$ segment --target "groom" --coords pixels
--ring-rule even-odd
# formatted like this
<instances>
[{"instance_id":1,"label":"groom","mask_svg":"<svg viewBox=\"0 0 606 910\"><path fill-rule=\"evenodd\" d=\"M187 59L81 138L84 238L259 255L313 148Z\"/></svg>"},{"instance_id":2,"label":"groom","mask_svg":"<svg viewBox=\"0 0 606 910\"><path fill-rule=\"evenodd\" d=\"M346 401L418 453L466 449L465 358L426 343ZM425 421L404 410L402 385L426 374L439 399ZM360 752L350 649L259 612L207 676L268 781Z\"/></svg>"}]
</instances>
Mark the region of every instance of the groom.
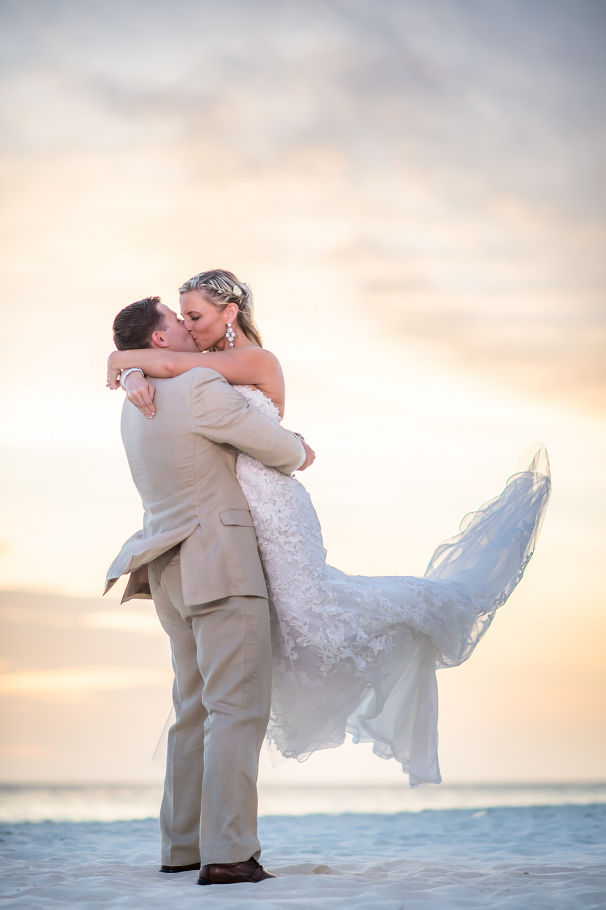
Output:
<instances>
[{"instance_id":1,"label":"groom","mask_svg":"<svg viewBox=\"0 0 606 910\"><path fill-rule=\"evenodd\" d=\"M272 877L258 862L261 850L257 834L257 780L259 753L269 718L271 679L271 651L267 592L251 516L234 472L237 448L284 473L305 469L314 460L313 452L298 438L255 409L215 371L199 367L172 379L154 380L156 416L150 421L128 400L123 404L122 436L133 478L145 509L143 529L127 540L108 571L106 592L121 575L131 574L122 600L152 596L161 624L170 637L175 677L173 691L176 720L169 733L165 783L160 815L163 873L200 869L198 884L253 882ZM116 315L113 338L119 349L150 347L192 350L192 339L175 313L154 297L135 302Z\"/></svg>"}]
</instances>

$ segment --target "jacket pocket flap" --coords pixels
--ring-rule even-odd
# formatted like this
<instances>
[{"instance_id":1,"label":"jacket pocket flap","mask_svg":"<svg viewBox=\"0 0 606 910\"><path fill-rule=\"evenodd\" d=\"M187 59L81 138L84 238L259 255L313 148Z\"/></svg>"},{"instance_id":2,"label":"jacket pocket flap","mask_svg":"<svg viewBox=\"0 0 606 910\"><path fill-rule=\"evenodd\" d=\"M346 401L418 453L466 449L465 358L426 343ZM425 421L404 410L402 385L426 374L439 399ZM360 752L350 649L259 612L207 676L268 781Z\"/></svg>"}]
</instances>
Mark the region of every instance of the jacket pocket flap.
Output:
<instances>
[{"instance_id":1,"label":"jacket pocket flap","mask_svg":"<svg viewBox=\"0 0 606 910\"><path fill-rule=\"evenodd\" d=\"M223 525L230 526L242 526L253 527L253 522L249 511L242 509L229 509L220 512L220 519Z\"/></svg>"}]
</instances>

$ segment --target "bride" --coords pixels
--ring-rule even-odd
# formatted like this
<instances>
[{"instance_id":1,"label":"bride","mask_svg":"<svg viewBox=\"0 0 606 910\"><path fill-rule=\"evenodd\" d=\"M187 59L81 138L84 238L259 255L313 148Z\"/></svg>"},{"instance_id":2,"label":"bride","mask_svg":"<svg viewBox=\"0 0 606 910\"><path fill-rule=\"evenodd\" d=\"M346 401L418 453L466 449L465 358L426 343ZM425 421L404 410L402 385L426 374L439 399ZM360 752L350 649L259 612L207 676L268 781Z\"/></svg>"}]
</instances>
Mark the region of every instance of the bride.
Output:
<instances>
[{"instance_id":1,"label":"bride","mask_svg":"<svg viewBox=\"0 0 606 910\"><path fill-rule=\"evenodd\" d=\"M306 488L296 479L265 466L242 452L237 456L236 473L252 515L270 597L273 661L272 707L267 736L284 756L303 760L315 750L340 745L349 732L355 741L371 742L376 755L399 760L412 785L439 783L436 668L454 667L466 660L521 578L532 555L550 493L550 476L546 451L540 447L527 470L512 476L501 494L464 518L460 533L436 548L423 578L406 576L380 577L351 576L327 564L319 521ZM117 388L122 373L130 400L150 419L155 415L153 386L138 371L124 377L126 369L141 368L148 377L168 378L200 366L219 371L249 403L278 422L284 414L285 388L279 360L262 346L260 333L254 321L250 288L229 271L213 270L196 275L179 289L183 322L198 350L174 351L169 346L112 352L108 364L108 386Z\"/></svg>"}]
</instances>

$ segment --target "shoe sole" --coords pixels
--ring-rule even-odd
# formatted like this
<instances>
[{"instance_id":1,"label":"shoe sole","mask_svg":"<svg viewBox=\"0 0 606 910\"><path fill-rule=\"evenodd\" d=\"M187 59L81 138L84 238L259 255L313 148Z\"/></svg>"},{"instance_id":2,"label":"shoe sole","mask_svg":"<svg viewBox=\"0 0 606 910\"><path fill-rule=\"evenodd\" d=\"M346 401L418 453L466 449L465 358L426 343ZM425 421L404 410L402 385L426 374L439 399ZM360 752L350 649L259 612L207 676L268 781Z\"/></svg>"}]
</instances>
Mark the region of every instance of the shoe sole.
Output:
<instances>
[{"instance_id":1,"label":"shoe sole","mask_svg":"<svg viewBox=\"0 0 606 910\"><path fill-rule=\"evenodd\" d=\"M255 881L250 879L243 879L239 881L225 882L215 882L207 879L203 879L199 877L196 884L203 886L216 885L241 884L246 883L259 883ZM259 881L267 880L265 879L260 879Z\"/></svg>"},{"instance_id":2,"label":"shoe sole","mask_svg":"<svg viewBox=\"0 0 606 910\"><path fill-rule=\"evenodd\" d=\"M159 870L160 872L170 874L176 874L187 871L199 871L200 867L200 863L199 863L188 864L190 865L171 867L173 866L161 866Z\"/></svg>"}]
</instances>

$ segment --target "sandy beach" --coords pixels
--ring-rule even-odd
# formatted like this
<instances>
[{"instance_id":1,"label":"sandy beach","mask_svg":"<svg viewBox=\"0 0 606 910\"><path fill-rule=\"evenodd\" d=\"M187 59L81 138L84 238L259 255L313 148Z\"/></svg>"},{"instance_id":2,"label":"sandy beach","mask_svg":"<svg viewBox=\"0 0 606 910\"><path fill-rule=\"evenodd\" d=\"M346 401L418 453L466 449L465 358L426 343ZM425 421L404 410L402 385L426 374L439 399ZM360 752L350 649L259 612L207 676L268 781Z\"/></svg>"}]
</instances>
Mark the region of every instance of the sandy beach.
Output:
<instances>
[{"instance_id":1,"label":"sandy beach","mask_svg":"<svg viewBox=\"0 0 606 910\"><path fill-rule=\"evenodd\" d=\"M86 908L197 908L203 900L205 908L306 907L349 908L353 905L385 910L443 908L601 908L606 904L606 805L539 806L457 810L425 810L417 813L268 816L259 819L264 864L279 877L256 885L215 886L201 890L196 884L196 873L169 875L158 872L158 835L156 819L110 822L51 822L4 824L1 829L5 870L0 891L3 908L26 910L63 907Z\"/></svg>"}]
</instances>

